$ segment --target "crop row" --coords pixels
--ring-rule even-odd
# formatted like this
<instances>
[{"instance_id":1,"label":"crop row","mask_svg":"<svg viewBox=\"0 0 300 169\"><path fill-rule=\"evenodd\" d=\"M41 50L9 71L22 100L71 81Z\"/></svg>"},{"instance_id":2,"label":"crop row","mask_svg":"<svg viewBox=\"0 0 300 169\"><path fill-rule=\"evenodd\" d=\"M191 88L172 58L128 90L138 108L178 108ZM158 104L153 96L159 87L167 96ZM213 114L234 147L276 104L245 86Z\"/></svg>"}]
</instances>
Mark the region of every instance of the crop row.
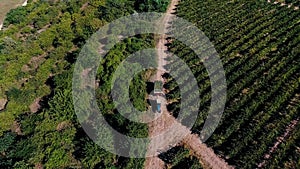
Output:
<instances>
[{"instance_id":1,"label":"crop row","mask_svg":"<svg viewBox=\"0 0 300 169\"><path fill-rule=\"evenodd\" d=\"M274 144L279 136L283 134L287 125L298 116L299 106L289 104L298 93L300 65L299 54L299 35L300 28L298 19L300 12L281 7L276 7L265 2L243 0L233 3L228 1L212 0L205 1L185 0L178 7L178 15L192 22L208 36L217 50L223 63L227 82L227 96L226 107L220 124L212 137L208 140L208 144L213 147L220 154L228 157L228 162L243 168L254 168ZM180 104L193 105L196 101L193 91L198 88L200 93L200 109L193 131L197 133L201 130L209 109L211 98L211 83L206 68L213 66L216 62L214 50L201 39L190 37L189 42L195 46L204 44L202 54L204 58L200 59L186 46L180 42L175 40L168 46L169 50L185 61L195 76L198 86L190 85L191 78L186 70L181 67L181 63L171 59L166 68L181 76L180 80L186 84L180 91L174 79L169 79L165 87L169 89L166 99L177 100L177 102L172 102L169 108L173 111L179 112ZM279 148L271 159L277 161L281 159L289 160L289 156L296 153L284 154L294 146L296 138L289 137L289 146L285 148ZM216 82L221 80L217 70L210 75L215 76ZM181 100L181 94L189 94L188 100ZM267 162L267 166L274 166L271 162ZM178 29L190 29L178 26ZM221 85L218 90L222 89Z\"/></svg>"}]
</instances>

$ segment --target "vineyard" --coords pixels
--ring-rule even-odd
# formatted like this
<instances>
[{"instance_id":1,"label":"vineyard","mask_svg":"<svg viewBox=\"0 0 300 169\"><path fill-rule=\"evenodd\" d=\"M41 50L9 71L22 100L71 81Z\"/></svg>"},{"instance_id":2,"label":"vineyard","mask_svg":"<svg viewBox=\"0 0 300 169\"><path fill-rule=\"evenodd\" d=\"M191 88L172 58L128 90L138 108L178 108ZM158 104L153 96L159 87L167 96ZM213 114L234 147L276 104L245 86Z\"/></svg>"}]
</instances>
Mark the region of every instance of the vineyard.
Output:
<instances>
[{"instance_id":1,"label":"vineyard","mask_svg":"<svg viewBox=\"0 0 300 169\"><path fill-rule=\"evenodd\" d=\"M189 150L181 146L177 146L159 155L159 159L160 157L167 165L168 166L174 168L174 169L179 168L184 168L201 169L202 167L202 166L199 162L199 160L190 154Z\"/></svg>"},{"instance_id":2,"label":"vineyard","mask_svg":"<svg viewBox=\"0 0 300 169\"><path fill-rule=\"evenodd\" d=\"M279 3L290 4L296 6L300 6L300 1L298 0L268 0L269 2L274 3Z\"/></svg>"},{"instance_id":3,"label":"vineyard","mask_svg":"<svg viewBox=\"0 0 300 169\"><path fill-rule=\"evenodd\" d=\"M37 0L31 0L26 7L19 7L7 13L4 23L4 29L0 31L0 157L0 168L127 168L141 168L144 164L144 159L132 159L118 156L108 152L95 144L84 132L79 124L73 108L72 92L72 75L76 59L86 40L101 27L105 24L122 16L131 14L135 11L151 10L164 11L167 1L154 2L148 1L146 5L139 1L126 0L121 2L116 2L112 0L51 1ZM131 136L142 137L147 136L147 125L130 123L118 113L113 114L114 106L107 96L110 91L110 81L112 73L123 59L130 54L141 49L154 47L153 35L140 35L140 36L128 38L111 50L104 61L103 66L99 67L98 80L102 83L96 92L98 98L103 98L99 107L105 111L110 123L114 123L114 127ZM145 109L145 75L143 72L135 77L130 85L130 97L133 101L133 105L139 109ZM113 37L109 37L107 41L114 41ZM153 2L153 6L149 9L144 6L150 7Z\"/></svg>"},{"instance_id":4,"label":"vineyard","mask_svg":"<svg viewBox=\"0 0 300 169\"><path fill-rule=\"evenodd\" d=\"M265 1L232 1L210 0L205 1L193 0L182 0L178 6L176 15L184 18L193 23L208 36L219 54L225 70L227 83L227 98L225 110L221 121L217 129L212 136L206 143L211 147L230 164L240 168L296 168L300 166L299 137L300 83L300 19L300 11L284 6L274 5ZM207 71L201 60L185 45L174 39L168 46L169 50L177 55L187 63L196 77L200 91L200 112L192 132L199 134L204 124L211 101L211 87ZM167 98L170 102L168 108L176 118L180 108L180 92L175 80L169 77L164 87L168 90ZM170 63L167 67L168 70L179 72L184 78L186 72L180 69L180 63L171 59ZM190 92L196 86L187 86L183 92ZM300 1L286 1L297 6ZM190 95L189 101L192 102L196 96ZM190 79L185 79L187 85Z\"/></svg>"},{"instance_id":5,"label":"vineyard","mask_svg":"<svg viewBox=\"0 0 300 169\"><path fill-rule=\"evenodd\" d=\"M0 21L3 25L0 36L0 168L98 168L125 169L155 167L151 161L165 168L195 169L208 168L222 168L218 163L225 163L227 168L284 168L291 169L300 168L300 17L300 0L180 0L178 5L170 0L80 0L59 1L29 0L27 6L17 7L23 0L0 0ZM167 114L169 122L179 115L182 103L187 107L183 112L180 126L176 132L183 131L190 134L179 144L166 145L166 149L156 151L160 154L149 162L144 158L136 158L123 157L107 151L99 146L85 133L75 113L72 95L72 80L74 65L85 42L101 27L120 17L138 13L155 11L171 13L187 20L204 32L214 46L207 45L203 51L201 60L191 48L203 42L196 41L188 32L184 35L192 45L185 44L178 39L166 38L169 34L160 37L161 44L157 43L159 35L141 34L127 38L113 46L101 62L97 72L95 93L98 106L108 123L116 130L124 135L141 138L150 136L153 128L163 129L159 124L149 125L132 121L123 117L116 107L125 105L114 102L111 96L112 76L122 62L130 55L140 50L152 48L159 44L161 51L167 49L183 60L175 59L166 55L158 59L162 70L158 73L153 69L143 71L134 76L128 88L122 85L118 87L128 89L130 101L135 108L140 111L149 110L150 103L147 99L153 90L165 92L167 112L164 105L162 114ZM201 135L211 106L213 85L222 80L218 74L219 69L209 72L207 67L214 68L216 54L212 47L216 49L225 70L227 94L225 108L221 121L211 137L207 141ZM130 143L121 141L110 132L101 141L107 141L116 147L127 147ZM181 26L169 17L165 30L171 31L178 29L185 33L189 28ZM190 133L183 125L188 125L190 115L184 113L188 110L199 115ZM194 75L198 85L189 85L192 80L182 65L182 60L186 63ZM162 81L157 87L151 82L150 78L157 74ZM109 36L99 40L113 45L117 37ZM164 72L173 72L181 77L177 78L185 85L179 90L179 84L172 75ZM199 110L190 106L194 104L197 97L201 100ZM86 125L99 128L99 124L87 121ZM212 105L215 111L220 110L220 105ZM216 85L217 89L224 90L224 85ZM161 119L162 124L169 124L167 120ZM129 78L123 75L120 79L125 81ZM129 114L134 110L130 108L125 113ZM200 97L194 91L199 89ZM185 100L180 99L183 95L187 96ZM121 100L125 95L118 94ZM211 74L215 81L211 81Z\"/></svg>"}]
</instances>

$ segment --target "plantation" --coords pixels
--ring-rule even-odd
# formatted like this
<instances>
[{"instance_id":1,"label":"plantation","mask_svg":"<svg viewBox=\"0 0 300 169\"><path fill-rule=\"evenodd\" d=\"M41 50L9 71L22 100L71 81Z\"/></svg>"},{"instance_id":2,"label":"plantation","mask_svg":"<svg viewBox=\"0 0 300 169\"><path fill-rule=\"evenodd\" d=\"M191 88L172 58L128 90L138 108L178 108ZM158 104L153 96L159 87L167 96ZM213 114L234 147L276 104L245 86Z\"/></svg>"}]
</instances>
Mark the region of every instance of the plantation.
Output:
<instances>
[{"instance_id":1,"label":"plantation","mask_svg":"<svg viewBox=\"0 0 300 169\"><path fill-rule=\"evenodd\" d=\"M0 32L0 99L9 100L0 114L0 136L1 141L0 150L0 168L32 168L36 167L55 168L131 168L136 167L141 168L144 164L144 159L133 159L120 157L106 151L98 146L85 134L78 121L73 108L72 91L72 75L75 61L85 41L103 25L119 17L131 14L137 11L145 10L154 11L154 8L146 9L135 7L135 1L89 1L65 1L61 2L47 1L29 2L26 7L20 7L9 12L4 23L5 30ZM102 84L96 91L97 97L100 98L99 106L110 123L121 132L131 136L142 137L147 136L147 125L131 123L114 110L111 98L107 97L110 92L111 75L123 59L136 51L154 46L153 35L139 35L127 39L113 48L109 53L99 68L98 82ZM142 72L133 79L130 86L130 97L135 107L142 110L147 106L145 98L147 72ZM166 9L165 1L155 1L155 9L161 11ZM154 2L148 1L138 3L141 4L146 3L148 7Z\"/></svg>"},{"instance_id":2,"label":"plantation","mask_svg":"<svg viewBox=\"0 0 300 169\"><path fill-rule=\"evenodd\" d=\"M0 32L0 100L1 104L0 117L0 168L105 168L118 169L145 168L146 158L129 158L116 155L105 150L92 141L84 131L75 114L72 95L72 81L74 65L85 42L101 27L118 18L139 12L165 12L171 2L167 0L83 0L55 1L33 0L28 2L27 6L5 11L1 9L0 20L7 13L4 23L4 30ZM294 8L300 5L300 0L278 0L277 6L274 1L252 0L180 0L176 10L176 15L189 21L202 30L212 43L219 55L225 71L227 87L226 105L222 118L215 132L205 143L210 148L230 165L239 168L300 168L300 162L300 38L300 11ZM193 104L197 97L201 98L200 109L196 110L189 107L198 116L192 130L193 134L200 134L208 114L212 98L211 83L204 61L212 61L208 66L216 60L211 59L217 54L210 50L203 51L204 59L199 59L189 47L175 39L168 39L167 49L182 59L189 67L197 80L198 86L189 85L191 80L179 61L168 57L165 69L177 73L186 84L180 92L177 82L167 73L163 75L164 81L149 85L149 81L155 73L153 69L143 71L135 75L130 84L128 95L133 106L140 111L146 111L149 107L149 87L165 93L168 102L167 109L176 118L180 110L181 98L182 94L189 94L185 104ZM139 138L148 137L150 128L147 124L134 122L127 119L115 107L123 105L114 103L111 94L112 75L128 56L142 49L154 48L157 43L158 36L151 34L140 34L126 39L114 45L102 61L97 71L96 97L98 106L106 120L114 129L125 135ZM184 142L170 147L158 155L165 168L197 169L207 168L196 153ZM109 132L102 141L112 140L111 145L124 147L130 143L121 141L114 135ZM100 40L113 43L117 37L109 36ZM200 96L192 92L197 87L199 88ZM189 123L184 113L183 125ZM98 124L86 122L92 127L98 127ZM293 4L292 8L280 3ZM120 79L125 81L128 77L124 76ZM118 86L122 89L126 90L126 86ZM127 109L129 115L133 109ZM150 64L156 61L148 60ZM225 86L218 86L219 90ZM117 96L122 99L124 95ZM218 104L214 108L219 109Z\"/></svg>"},{"instance_id":3,"label":"plantation","mask_svg":"<svg viewBox=\"0 0 300 169\"><path fill-rule=\"evenodd\" d=\"M280 0L276 1L274 0L270 0L270 2L275 3L273 2L277 3L275 2L282 3L291 4L296 6L300 6L300 2L297 0Z\"/></svg>"},{"instance_id":4,"label":"plantation","mask_svg":"<svg viewBox=\"0 0 300 169\"><path fill-rule=\"evenodd\" d=\"M299 20L300 15L299 11L280 6L275 6L263 1L208 1L186 0L180 3L177 10L177 15L192 22L209 37L219 54L225 69L227 84L227 101L222 120L214 134L206 143L231 164L241 168L255 168L264 160L268 161L260 167L271 168L296 168L300 165L298 148L296 143L299 139L297 125L299 128L299 111L300 99L299 90L300 78L299 42L300 38L299 33L300 29ZM205 67L190 49L179 41L175 41L169 45L169 50L175 53L187 63L196 77L200 88L201 102L201 108L197 121L192 130L197 134L201 129L208 112L211 96L209 79ZM173 79L164 86L171 90L167 96L169 100L178 99L178 103L173 103L169 106L174 115L179 111L179 92ZM279 139L286 135L269 157L265 156ZM177 62L171 62L168 68L175 71L179 71ZM287 134L286 130L294 119L296 124ZM190 102L197 96L191 96ZM185 72L181 72L183 77Z\"/></svg>"}]
</instances>

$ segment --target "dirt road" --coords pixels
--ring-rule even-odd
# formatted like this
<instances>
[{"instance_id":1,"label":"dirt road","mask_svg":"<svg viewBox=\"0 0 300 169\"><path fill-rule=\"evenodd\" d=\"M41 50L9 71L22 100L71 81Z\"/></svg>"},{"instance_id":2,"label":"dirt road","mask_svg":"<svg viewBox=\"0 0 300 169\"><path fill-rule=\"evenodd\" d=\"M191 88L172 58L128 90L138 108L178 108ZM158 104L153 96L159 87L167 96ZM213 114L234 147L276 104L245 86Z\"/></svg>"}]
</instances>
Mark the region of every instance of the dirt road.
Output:
<instances>
[{"instance_id":1,"label":"dirt road","mask_svg":"<svg viewBox=\"0 0 300 169\"><path fill-rule=\"evenodd\" d=\"M173 123L175 119L172 119L171 116L167 110L166 105L166 101L164 98L160 98L162 101L161 108L162 110L160 114L157 114L158 118L147 125L149 125L149 137L153 137L163 133L163 131L170 127ZM161 35L158 40L156 47L158 51L157 53L158 57L157 60L158 66L155 79L161 81L163 81L162 75L168 71L163 67L167 64L166 61L167 56L166 50L167 52L167 47L165 46L166 42L166 37L165 35ZM165 149L168 150L169 148L169 141L165 138L157 138L159 139L152 140L148 148L148 154L152 154L154 153L158 155L160 151L164 151L161 149ZM148 169L158 169L165 168L166 166L162 160L156 156L157 157L154 157L146 158L145 164L145 168ZM171 2L166 12L167 14L171 14L174 13L179 0L171 0ZM169 25L168 24L171 20L170 16L165 16L160 22L160 24L163 23L163 29L166 31ZM149 96L154 98L156 97L154 96Z\"/></svg>"},{"instance_id":2,"label":"dirt road","mask_svg":"<svg viewBox=\"0 0 300 169\"><path fill-rule=\"evenodd\" d=\"M161 74L168 71L163 67L167 64L166 61L167 55L166 51L168 50L165 44L167 44L166 37L166 35L161 35L156 46L156 47L158 51L158 67L157 76L157 80L161 80ZM167 30L171 23L170 23L172 19L170 14L174 14L176 11L176 6L179 2L179 0L172 0L166 12L167 15L159 22L162 23L163 23L164 27L163 26L164 32L167 32Z\"/></svg>"},{"instance_id":3,"label":"dirt road","mask_svg":"<svg viewBox=\"0 0 300 169\"><path fill-rule=\"evenodd\" d=\"M207 147L204 143L202 143L198 135L191 134L191 131L180 123L172 116L171 116L166 107L167 102L165 98L161 96L150 95L149 98L153 99L159 99L162 101L161 105L162 113L156 113L156 119L148 124L149 130L149 137L153 138L150 143L147 151L148 155L151 154L159 155L161 153L166 151L175 146L183 144L190 149L194 156L198 158L204 168L222 169L233 168L227 164L224 160L217 156L212 149ZM158 68L154 79L164 82L162 75L169 71L164 68L167 63L166 59L168 58L166 43L166 35L161 35L157 43L156 47L158 50L157 54ZM156 169L167 168L163 161L157 157L146 158L145 165L145 169ZM179 2L179 0L172 0L167 10L166 14L175 14L176 6ZM172 18L168 15L161 19L161 23L165 26L162 28L166 31L170 25ZM183 135L186 136L181 142L177 143L175 140ZM163 132L170 130L167 134ZM161 137L154 137L159 135Z\"/></svg>"}]
</instances>

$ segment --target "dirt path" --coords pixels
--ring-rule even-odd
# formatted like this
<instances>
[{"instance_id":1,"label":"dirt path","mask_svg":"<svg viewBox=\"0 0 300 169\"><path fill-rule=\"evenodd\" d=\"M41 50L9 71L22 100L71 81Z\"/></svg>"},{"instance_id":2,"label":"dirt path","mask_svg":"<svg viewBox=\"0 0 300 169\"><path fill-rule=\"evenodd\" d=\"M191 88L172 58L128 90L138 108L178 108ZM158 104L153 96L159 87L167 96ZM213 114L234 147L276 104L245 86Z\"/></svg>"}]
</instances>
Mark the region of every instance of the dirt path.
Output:
<instances>
[{"instance_id":1,"label":"dirt path","mask_svg":"<svg viewBox=\"0 0 300 169\"><path fill-rule=\"evenodd\" d=\"M235 168L233 166L229 166L225 161L214 153L213 149L209 148L206 144L202 143L198 135L193 134L189 134L184 140L183 143L189 148L192 153L193 151L193 155L199 159L201 164L202 164L203 168L216 169L231 169Z\"/></svg>"},{"instance_id":2,"label":"dirt path","mask_svg":"<svg viewBox=\"0 0 300 169\"><path fill-rule=\"evenodd\" d=\"M151 158L146 158L145 167L147 169L161 169L166 168L165 165L164 161L163 161L158 157L149 157Z\"/></svg>"},{"instance_id":3,"label":"dirt path","mask_svg":"<svg viewBox=\"0 0 300 169\"><path fill-rule=\"evenodd\" d=\"M149 136L152 137L157 135L161 133L172 125L175 119L172 119L171 116L167 110L166 105L166 101L164 98L160 98L162 101L161 108L162 110L157 119L148 124L149 126ZM161 35L156 45L157 50L158 48L158 54L157 52L158 57L157 61L158 65L157 71L154 79L161 81L163 81L162 75L166 72L167 72L165 68L163 67L167 64L166 61L167 55L166 50L167 52L167 47L165 46L166 42L166 37L165 35ZM161 139L152 140L148 148L148 152L146 153L151 154L156 153L157 155L164 149L168 150L169 148L169 141L167 141L167 138L159 138ZM154 157L146 158L145 164L145 168L148 169L157 169L166 168L165 164L158 156ZM175 12L176 6L178 4L179 0L171 0L171 2L166 12L167 14L171 14ZM167 24L170 20L171 18L169 16L165 16L160 22L160 23L164 23L163 28L165 32L169 25ZM150 95L149 97L156 97Z\"/></svg>"},{"instance_id":4,"label":"dirt path","mask_svg":"<svg viewBox=\"0 0 300 169\"><path fill-rule=\"evenodd\" d=\"M291 122L287 127L284 134L282 136L278 137L277 136L277 140L267 153L264 156L264 160L260 163L258 164L258 168L263 168L265 165L268 159L270 159L272 154L276 151L281 143L285 141L290 134L290 132L294 130L297 124L299 124L299 120L300 120L298 117L296 120L291 121Z\"/></svg>"},{"instance_id":5,"label":"dirt path","mask_svg":"<svg viewBox=\"0 0 300 169\"><path fill-rule=\"evenodd\" d=\"M224 160L217 156L212 149L207 147L204 143L202 143L198 135L192 134L190 130L177 121L168 111L166 106L168 101L162 96L157 96L149 95L149 99L161 99L161 113L156 113L156 119L148 124L149 130L149 135L152 139L149 145L147 154L154 154L158 155L161 153L166 151L175 146L183 144L190 149L194 156L198 158L204 168L222 169L233 168L227 164ZM157 43L158 55L158 69L154 79L164 82L162 75L168 71L164 67L167 63L166 58L169 56L166 52L168 48L164 45L167 43L165 35L161 35ZM167 168L163 161L157 157L146 158L145 165L145 169L154 169ZM167 10L166 14L175 14L176 6L179 2L179 0L172 0ZM169 16L163 17L160 23L164 23L165 32L170 25L170 21L173 19ZM183 141L178 143L172 141L184 134L188 134ZM158 134L162 134L165 136L161 137L152 138L155 136L160 135ZM170 130L169 134L164 134L163 134L167 130Z\"/></svg>"},{"instance_id":6,"label":"dirt path","mask_svg":"<svg viewBox=\"0 0 300 169\"><path fill-rule=\"evenodd\" d=\"M167 64L166 61L167 55L166 51L168 50L165 44L167 44L166 35L161 35L156 46L156 47L158 51L158 64L157 77L156 75L157 80L163 80L161 75L168 71L163 67ZM170 25L170 23L172 19L170 16L170 14L172 14L176 12L176 6L179 2L179 0L171 0L171 2L166 12L167 15L159 22L164 24L163 30L164 28L164 32L167 32L167 29Z\"/></svg>"},{"instance_id":7,"label":"dirt path","mask_svg":"<svg viewBox=\"0 0 300 169\"><path fill-rule=\"evenodd\" d=\"M157 139L153 139L148 148L148 153L156 153L156 155L166 151L175 146L184 144L192 152L195 157L197 157L204 168L221 169L234 168L227 164L224 160L217 156L212 149L208 147L203 143L201 141L198 135L192 134L190 130L176 121L174 117L170 115L166 108L162 108L162 113L159 118L149 124L149 135L156 136L162 133L167 130L170 130L170 134L164 134L164 137ZM160 168L164 168L165 166L158 157L152 158L146 158L145 168L156 168L154 169ZM173 143L172 141L184 134L188 134L181 143Z\"/></svg>"}]
</instances>

